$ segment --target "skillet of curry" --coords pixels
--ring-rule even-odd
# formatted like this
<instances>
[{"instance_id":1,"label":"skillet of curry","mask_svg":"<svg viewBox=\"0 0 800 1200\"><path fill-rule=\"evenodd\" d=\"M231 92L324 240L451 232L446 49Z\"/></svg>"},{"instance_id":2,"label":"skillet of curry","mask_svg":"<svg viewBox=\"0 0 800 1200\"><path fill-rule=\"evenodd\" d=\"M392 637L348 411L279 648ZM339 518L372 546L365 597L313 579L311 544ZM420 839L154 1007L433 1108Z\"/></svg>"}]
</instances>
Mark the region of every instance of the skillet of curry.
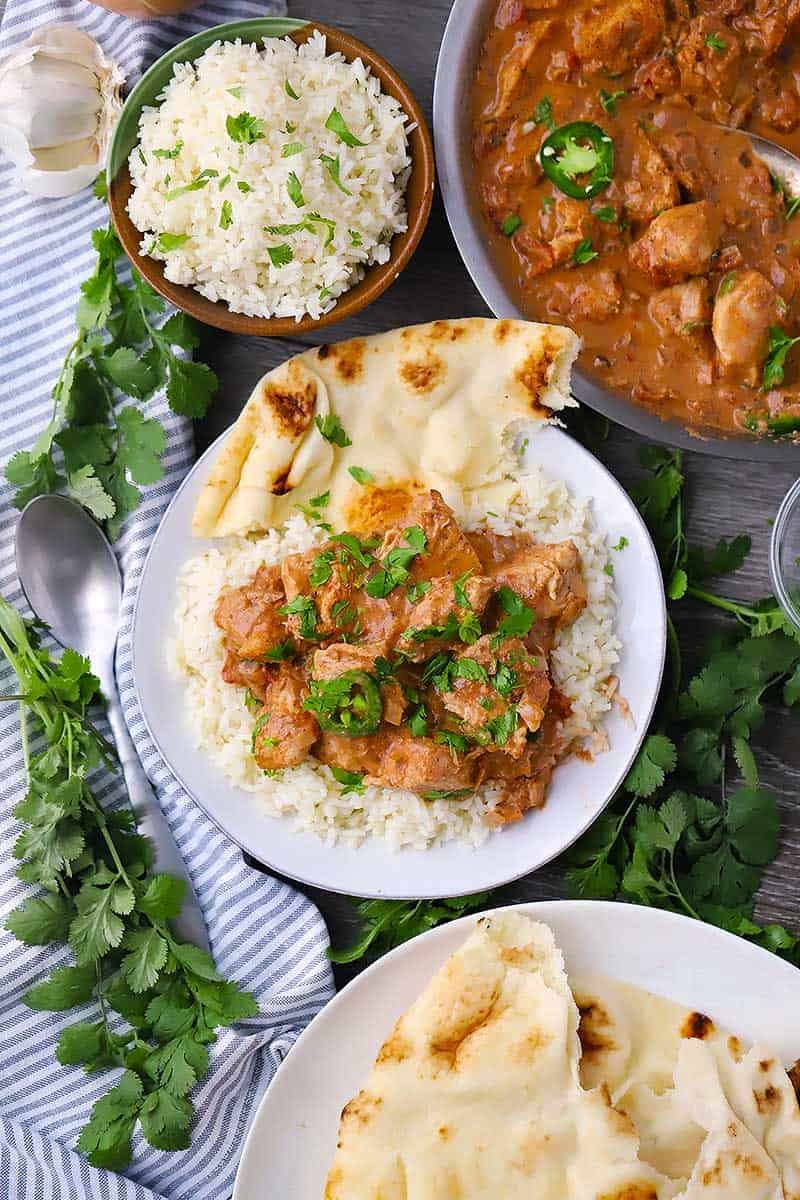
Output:
<instances>
[{"instance_id":1,"label":"skillet of curry","mask_svg":"<svg viewBox=\"0 0 800 1200\"><path fill-rule=\"evenodd\" d=\"M661 418L672 419L694 431L800 438L800 349L792 346L800 331L800 207L768 172L743 135L720 126L748 129L800 155L800 0L672 0L606 0L501 0L491 7L473 82L473 155L476 183L492 249L528 317L571 325L584 341L578 364L590 378Z\"/></svg>"}]
</instances>

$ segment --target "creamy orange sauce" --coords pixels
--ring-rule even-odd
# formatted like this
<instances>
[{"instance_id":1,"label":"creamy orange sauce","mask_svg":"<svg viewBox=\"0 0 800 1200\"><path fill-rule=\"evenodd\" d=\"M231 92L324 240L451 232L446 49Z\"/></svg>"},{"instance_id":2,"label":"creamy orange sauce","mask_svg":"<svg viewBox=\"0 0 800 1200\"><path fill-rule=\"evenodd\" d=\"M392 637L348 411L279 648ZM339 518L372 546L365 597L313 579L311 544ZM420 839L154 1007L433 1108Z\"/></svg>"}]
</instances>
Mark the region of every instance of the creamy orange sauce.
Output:
<instances>
[{"instance_id":1,"label":"creamy orange sauce","mask_svg":"<svg viewBox=\"0 0 800 1200\"><path fill-rule=\"evenodd\" d=\"M800 214L786 220L784 200L744 136L719 129L720 124L752 130L800 154L800 39L795 31L800 5L759 0L691 4L682 0L615 0L593 5L583 0L499 0L486 28L472 88L475 171L489 242L523 310L534 319L570 324L584 340L579 364L592 377L663 417L674 417L698 431L763 431L766 418L800 418L800 349L788 352L783 381L764 387L764 366L770 350L770 328L795 336L800 330ZM569 200L543 172L536 155L550 128L581 120L595 123L613 138L615 165L610 185L592 200ZM673 266L649 262L645 249L656 236ZM665 210L682 209L671 228L653 225ZM702 247L687 222L704 220ZM522 221L510 237L501 232L509 217Z\"/></svg>"}]
</instances>

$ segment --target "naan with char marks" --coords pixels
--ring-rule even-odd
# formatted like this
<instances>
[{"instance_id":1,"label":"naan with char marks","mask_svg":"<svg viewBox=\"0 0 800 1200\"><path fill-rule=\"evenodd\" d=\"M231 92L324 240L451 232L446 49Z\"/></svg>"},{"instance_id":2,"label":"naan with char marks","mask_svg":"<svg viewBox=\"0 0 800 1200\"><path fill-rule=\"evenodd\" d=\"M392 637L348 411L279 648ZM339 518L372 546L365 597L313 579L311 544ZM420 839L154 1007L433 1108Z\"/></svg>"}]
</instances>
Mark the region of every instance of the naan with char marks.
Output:
<instances>
[{"instance_id":1,"label":"naan with char marks","mask_svg":"<svg viewBox=\"0 0 800 1200\"><path fill-rule=\"evenodd\" d=\"M406 510L410 496L437 489L459 517L464 514L467 495L479 492L483 507L505 509L518 490L512 477L518 461L510 449L514 433L541 425L573 402L569 392L570 369L580 343L568 328L519 321L472 318L419 325L304 351L263 376L225 440L197 504L193 525L195 536L212 537L266 530L281 525L300 505L329 492L323 518L338 529L383 529ZM373 477L359 484L349 471L358 467Z\"/></svg>"}]
</instances>

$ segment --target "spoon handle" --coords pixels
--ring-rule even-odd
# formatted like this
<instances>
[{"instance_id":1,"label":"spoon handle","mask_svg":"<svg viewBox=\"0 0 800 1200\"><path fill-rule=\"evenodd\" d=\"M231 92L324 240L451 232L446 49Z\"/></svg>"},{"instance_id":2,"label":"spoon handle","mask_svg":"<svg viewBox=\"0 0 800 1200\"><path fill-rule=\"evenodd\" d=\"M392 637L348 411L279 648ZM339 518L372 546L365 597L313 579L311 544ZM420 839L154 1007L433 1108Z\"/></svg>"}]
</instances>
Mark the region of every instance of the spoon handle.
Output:
<instances>
[{"instance_id":1,"label":"spoon handle","mask_svg":"<svg viewBox=\"0 0 800 1200\"><path fill-rule=\"evenodd\" d=\"M181 940L190 941L206 951L210 950L205 921L190 878L163 812L135 751L122 712L115 686L104 687L107 704L107 713L132 806L135 812L140 832L152 840L155 853L154 870L184 879L187 887L181 913L171 924Z\"/></svg>"}]
</instances>

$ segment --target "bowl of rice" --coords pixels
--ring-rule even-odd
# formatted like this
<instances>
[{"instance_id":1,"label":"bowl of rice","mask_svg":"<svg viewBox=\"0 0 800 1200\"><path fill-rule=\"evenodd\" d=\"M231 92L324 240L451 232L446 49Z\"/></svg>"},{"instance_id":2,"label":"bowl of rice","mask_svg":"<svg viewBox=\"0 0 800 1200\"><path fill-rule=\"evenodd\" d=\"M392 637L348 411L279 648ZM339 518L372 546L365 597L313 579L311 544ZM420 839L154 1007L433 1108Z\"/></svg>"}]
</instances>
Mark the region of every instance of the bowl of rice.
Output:
<instances>
[{"instance_id":1,"label":"bowl of rice","mask_svg":"<svg viewBox=\"0 0 800 1200\"><path fill-rule=\"evenodd\" d=\"M149 285L178 308L205 323L232 332L264 336L296 335L354 315L382 293L405 267L421 237L430 212L434 177L432 142L417 102L389 64L351 36L310 21L263 17L216 26L186 40L161 57L140 80L127 100L110 149L107 171L109 207L122 247Z\"/></svg>"}]
</instances>

